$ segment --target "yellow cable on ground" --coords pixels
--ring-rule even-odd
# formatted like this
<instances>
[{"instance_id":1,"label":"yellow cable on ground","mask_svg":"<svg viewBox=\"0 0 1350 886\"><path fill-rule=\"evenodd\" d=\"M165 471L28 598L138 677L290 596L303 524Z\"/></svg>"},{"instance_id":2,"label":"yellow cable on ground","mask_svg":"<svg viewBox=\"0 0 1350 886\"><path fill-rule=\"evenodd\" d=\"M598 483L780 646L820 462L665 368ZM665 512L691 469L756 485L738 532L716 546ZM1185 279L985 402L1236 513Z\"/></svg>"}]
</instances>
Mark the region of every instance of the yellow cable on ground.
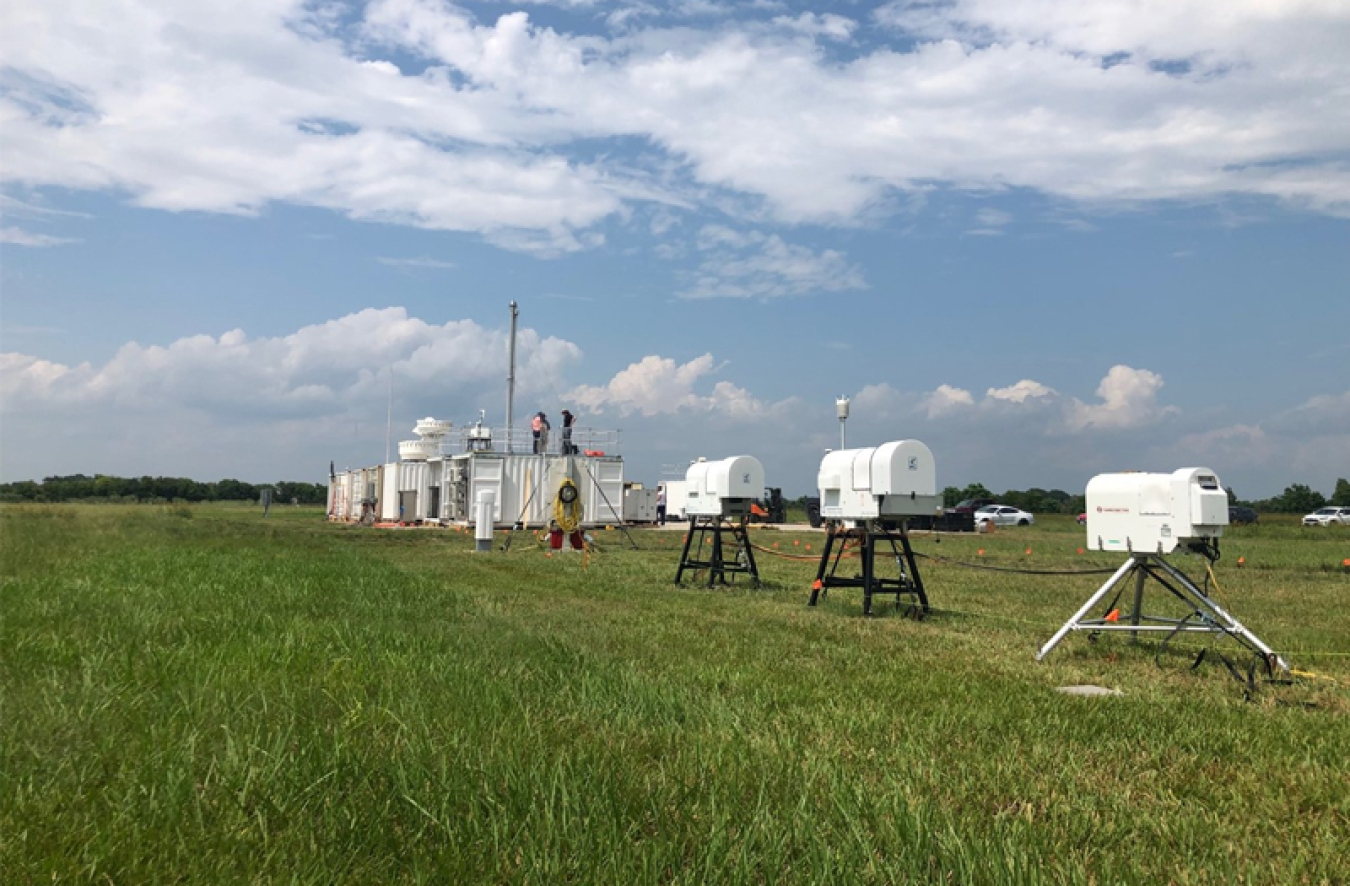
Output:
<instances>
[{"instance_id":1,"label":"yellow cable on ground","mask_svg":"<svg viewBox=\"0 0 1350 886\"><path fill-rule=\"evenodd\" d=\"M554 500L554 521L561 530L569 534L579 528L582 520L584 511L578 488L570 478L565 478L560 485Z\"/></svg>"}]
</instances>

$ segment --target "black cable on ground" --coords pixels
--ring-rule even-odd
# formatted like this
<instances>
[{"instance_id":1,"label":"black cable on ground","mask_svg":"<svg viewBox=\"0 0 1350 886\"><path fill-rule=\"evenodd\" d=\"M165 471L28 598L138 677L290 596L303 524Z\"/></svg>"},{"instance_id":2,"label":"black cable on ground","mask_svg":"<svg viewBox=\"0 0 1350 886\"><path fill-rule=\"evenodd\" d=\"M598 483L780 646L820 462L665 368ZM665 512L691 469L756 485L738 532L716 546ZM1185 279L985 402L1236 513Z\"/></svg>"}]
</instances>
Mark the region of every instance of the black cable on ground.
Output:
<instances>
[{"instance_id":1,"label":"black cable on ground","mask_svg":"<svg viewBox=\"0 0 1350 886\"><path fill-rule=\"evenodd\" d=\"M984 564L977 564L951 560L935 555L915 552L915 556L958 567L989 571L1034 575L1086 575L1111 574L1116 572L1117 568L1104 568L1084 570L1037 570L995 566Z\"/></svg>"}]
</instances>

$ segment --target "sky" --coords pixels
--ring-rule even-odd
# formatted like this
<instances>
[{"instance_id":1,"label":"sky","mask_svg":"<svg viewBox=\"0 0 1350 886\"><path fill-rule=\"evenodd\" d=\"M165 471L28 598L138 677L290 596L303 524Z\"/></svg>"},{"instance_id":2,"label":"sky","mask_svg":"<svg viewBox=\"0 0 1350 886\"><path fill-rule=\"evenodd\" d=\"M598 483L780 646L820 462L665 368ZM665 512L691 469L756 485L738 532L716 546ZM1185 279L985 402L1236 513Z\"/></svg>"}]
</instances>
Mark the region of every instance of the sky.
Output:
<instances>
[{"instance_id":1,"label":"sky","mask_svg":"<svg viewBox=\"0 0 1350 886\"><path fill-rule=\"evenodd\" d=\"M789 496L811 492L822 452L841 445L835 398L851 398L845 446L919 438L935 452L939 485L1080 490L1097 472L1210 467L1243 498L1268 497L1297 482L1327 493L1350 469L1350 12L1345 0L929 0L882 2L564 0L458 3L441 0L242 0L222 5L185 0L12 0L0 6L0 480L76 473L325 481L328 470L382 462L392 413L395 444L420 417L505 423L510 301L520 305L515 420L571 408L581 426L621 430L627 478L651 484L701 456L755 455Z\"/></svg>"}]
</instances>

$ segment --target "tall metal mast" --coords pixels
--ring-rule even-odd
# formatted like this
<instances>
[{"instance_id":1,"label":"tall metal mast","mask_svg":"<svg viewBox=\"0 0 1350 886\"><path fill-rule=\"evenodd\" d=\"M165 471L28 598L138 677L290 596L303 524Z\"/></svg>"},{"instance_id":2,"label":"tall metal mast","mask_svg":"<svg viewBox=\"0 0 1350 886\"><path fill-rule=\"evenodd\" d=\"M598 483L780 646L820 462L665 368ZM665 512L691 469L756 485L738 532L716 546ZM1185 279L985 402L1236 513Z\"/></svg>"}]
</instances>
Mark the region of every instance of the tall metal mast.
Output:
<instances>
[{"instance_id":1,"label":"tall metal mast","mask_svg":"<svg viewBox=\"0 0 1350 886\"><path fill-rule=\"evenodd\" d=\"M392 363L388 367L388 388L386 442L384 464L389 464L390 462L392 431Z\"/></svg>"},{"instance_id":2,"label":"tall metal mast","mask_svg":"<svg viewBox=\"0 0 1350 886\"><path fill-rule=\"evenodd\" d=\"M510 304L511 315L509 349L509 368L506 415L506 450L508 454L512 452L513 413L513 408L516 362L516 338L518 311L517 303L513 300Z\"/></svg>"}]
</instances>

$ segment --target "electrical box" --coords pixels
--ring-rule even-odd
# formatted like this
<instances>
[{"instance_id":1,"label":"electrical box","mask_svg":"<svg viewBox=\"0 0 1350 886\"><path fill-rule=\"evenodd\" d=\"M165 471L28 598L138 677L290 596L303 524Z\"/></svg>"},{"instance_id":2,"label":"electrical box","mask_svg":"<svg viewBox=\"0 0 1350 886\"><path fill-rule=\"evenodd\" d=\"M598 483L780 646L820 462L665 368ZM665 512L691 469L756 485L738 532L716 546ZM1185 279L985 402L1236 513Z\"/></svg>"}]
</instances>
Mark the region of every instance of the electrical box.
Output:
<instances>
[{"instance_id":1,"label":"electrical box","mask_svg":"<svg viewBox=\"0 0 1350 886\"><path fill-rule=\"evenodd\" d=\"M824 456L818 472L818 485L821 501L820 512L823 519L862 520L935 514L940 505L933 454L926 445L916 440L900 440L869 448L832 451Z\"/></svg>"},{"instance_id":2,"label":"electrical box","mask_svg":"<svg viewBox=\"0 0 1350 886\"><path fill-rule=\"evenodd\" d=\"M685 511L689 517L740 517L749 515L752 501L764 494L765 475L761 463L752 456L734 456L717 461L701 459L690 466L686 474L687 493Z\"/></svg>"},{"instance_id":3,"label":"electrical box","mask_svg":"<svg viewBox=\"0 0 1350 886\"><path fill-rule=\"evenodd\" d=\"M653 523L657 521L656 502L657 489L652 489L631 487L623 489L623 519L625 523Z\"/></svg>"},{"instance_id":4,"label":"electrical box","mask_svg":"<svg viewBox=\"0 0 1350 886\"><path fill-rule=\"evenodd\" d=\"M1216 474L1207 468L1183 468L1170 473L1117 473L1096 475L1086 486L1086 529L1088 546L1091 550L1167 554L1188 541L1219 538L1228 522L1228 497Z\"/></svg>"}]
</instances>

